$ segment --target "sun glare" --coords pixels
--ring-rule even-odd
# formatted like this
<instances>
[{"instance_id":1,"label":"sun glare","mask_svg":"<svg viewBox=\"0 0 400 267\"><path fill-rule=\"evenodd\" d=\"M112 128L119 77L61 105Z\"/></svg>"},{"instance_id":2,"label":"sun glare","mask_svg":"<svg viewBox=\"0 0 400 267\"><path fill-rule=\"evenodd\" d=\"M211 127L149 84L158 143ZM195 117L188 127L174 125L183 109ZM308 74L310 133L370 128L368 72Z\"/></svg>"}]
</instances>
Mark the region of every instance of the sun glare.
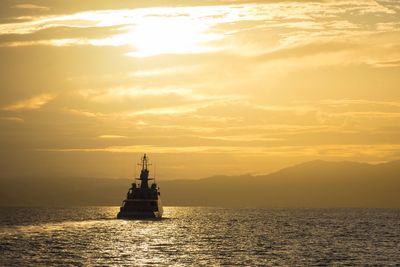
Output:
<instances>
[{"instance_id":1,"label":"sun glare","mask_svg":"<svg viewBox=\"0 0 400 267\"><path fill-rule=\"evenodd\" d=\"M142 57L163 54L171 54L196 53L213 50L212 46L207 46L207 43L224 37L220 35L211 33L209 27L205 24L186 17L171 17L166 19L165 17L152 17L145 19L134 27L130 32L125 35L128 43L134 47L135 51L128 54L132 56Z\"/></svg>"}]
</instances>

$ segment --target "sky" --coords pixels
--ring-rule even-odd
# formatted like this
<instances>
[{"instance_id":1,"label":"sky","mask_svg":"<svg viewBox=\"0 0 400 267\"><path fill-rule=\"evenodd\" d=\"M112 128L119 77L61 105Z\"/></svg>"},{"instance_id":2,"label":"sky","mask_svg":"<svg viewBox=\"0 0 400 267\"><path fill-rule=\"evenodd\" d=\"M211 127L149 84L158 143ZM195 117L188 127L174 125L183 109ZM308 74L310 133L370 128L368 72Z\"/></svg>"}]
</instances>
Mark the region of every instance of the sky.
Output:
<instances>
[{"instance_id":1,"label":"sky","mask_svg":"<svg viewBox=\"0 0 400 267\"><path fill-rule=\"evenodd\" d=\"M143 153L147 153L154 164L153 171L159 179L192 179L215 175L266 174L297 163L318 159L337 161L385 162L400 159L400 2L395 0L377 1L242 1L238 0L172 1L96 1L26 0L28 1L0 1L0 177L83 177L126 178L135 175L135 164Z\"/></svg>"}]
</instances>

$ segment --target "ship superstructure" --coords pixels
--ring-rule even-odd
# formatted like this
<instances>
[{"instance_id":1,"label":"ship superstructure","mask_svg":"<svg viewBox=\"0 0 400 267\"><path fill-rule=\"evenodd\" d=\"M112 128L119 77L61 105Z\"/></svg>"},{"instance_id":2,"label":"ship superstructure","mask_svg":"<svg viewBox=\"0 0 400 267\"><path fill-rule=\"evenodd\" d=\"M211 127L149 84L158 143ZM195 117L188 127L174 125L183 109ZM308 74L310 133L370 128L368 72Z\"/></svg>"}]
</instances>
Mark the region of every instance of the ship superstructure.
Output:
<instances>
[{"instance_id":1,"label":"ship superstructure","mask_svg":"<svg viewBox=\"0 0 400 267\"><path fill-rule=\"evenodd\" d=\"M141 166L141 170L139 178L135 178L135 179L130 188L117 216L118 219L125 219L148 218L161 218L163 213L159 189L155 181L155 178L149 178L149 171L148 166L150 166L147 155L145 153L139 165ZM149 187L149 181L152 181L151 185Z\"/></svg>"}]
</instances>

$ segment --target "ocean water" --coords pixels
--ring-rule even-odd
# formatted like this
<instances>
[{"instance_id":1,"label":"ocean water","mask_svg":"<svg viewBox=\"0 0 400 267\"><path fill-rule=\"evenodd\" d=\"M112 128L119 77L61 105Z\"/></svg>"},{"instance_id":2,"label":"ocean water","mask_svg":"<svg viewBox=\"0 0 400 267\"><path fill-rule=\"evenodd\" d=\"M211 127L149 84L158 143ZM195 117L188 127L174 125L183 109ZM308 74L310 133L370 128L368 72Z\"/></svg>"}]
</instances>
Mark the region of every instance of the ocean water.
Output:
<instances>
[{"instance_id":1,"label":"ocean water","mask_svg":"<svg viewBox=\"0 0 400 267\"><path fill-rule=\"evenodd\" d=\"M236 209L192 207L166 207L164 220L115 220L118 207L74 207L70 208L0 208L0 266L164 266L208 266L212 265L267 266L310 266L343 265L352 266L381 265L388 266L400 265L400 210L380 209Z\"/></svg>"}]
</instances>

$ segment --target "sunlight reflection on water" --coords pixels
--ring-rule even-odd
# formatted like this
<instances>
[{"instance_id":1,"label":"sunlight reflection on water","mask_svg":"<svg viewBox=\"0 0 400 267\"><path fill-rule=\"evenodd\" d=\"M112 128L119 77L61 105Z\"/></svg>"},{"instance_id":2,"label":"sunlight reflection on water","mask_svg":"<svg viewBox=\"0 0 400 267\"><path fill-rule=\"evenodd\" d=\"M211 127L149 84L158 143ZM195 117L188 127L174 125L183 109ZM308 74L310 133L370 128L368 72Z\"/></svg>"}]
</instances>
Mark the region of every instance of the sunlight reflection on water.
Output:
<instances>
[{"instance_id":1,"label":"sunlight reflection on water","mask_svg":"<svg viewBox=\"0 0 400 267\"><path fill-rule=\"evenodd\" d=\"M400 210L295 210L199 208L184 208L166 207L164 220L115 220L118 207L81 207L79 208L6 208L1 210L0 248L2 252L0 260L2 266L21 265L118 265L122 266L143 265L300 265L332 265L342 264L359 265L372 264L385 265L399 263Z\"/></svg>"}]
</instances>

